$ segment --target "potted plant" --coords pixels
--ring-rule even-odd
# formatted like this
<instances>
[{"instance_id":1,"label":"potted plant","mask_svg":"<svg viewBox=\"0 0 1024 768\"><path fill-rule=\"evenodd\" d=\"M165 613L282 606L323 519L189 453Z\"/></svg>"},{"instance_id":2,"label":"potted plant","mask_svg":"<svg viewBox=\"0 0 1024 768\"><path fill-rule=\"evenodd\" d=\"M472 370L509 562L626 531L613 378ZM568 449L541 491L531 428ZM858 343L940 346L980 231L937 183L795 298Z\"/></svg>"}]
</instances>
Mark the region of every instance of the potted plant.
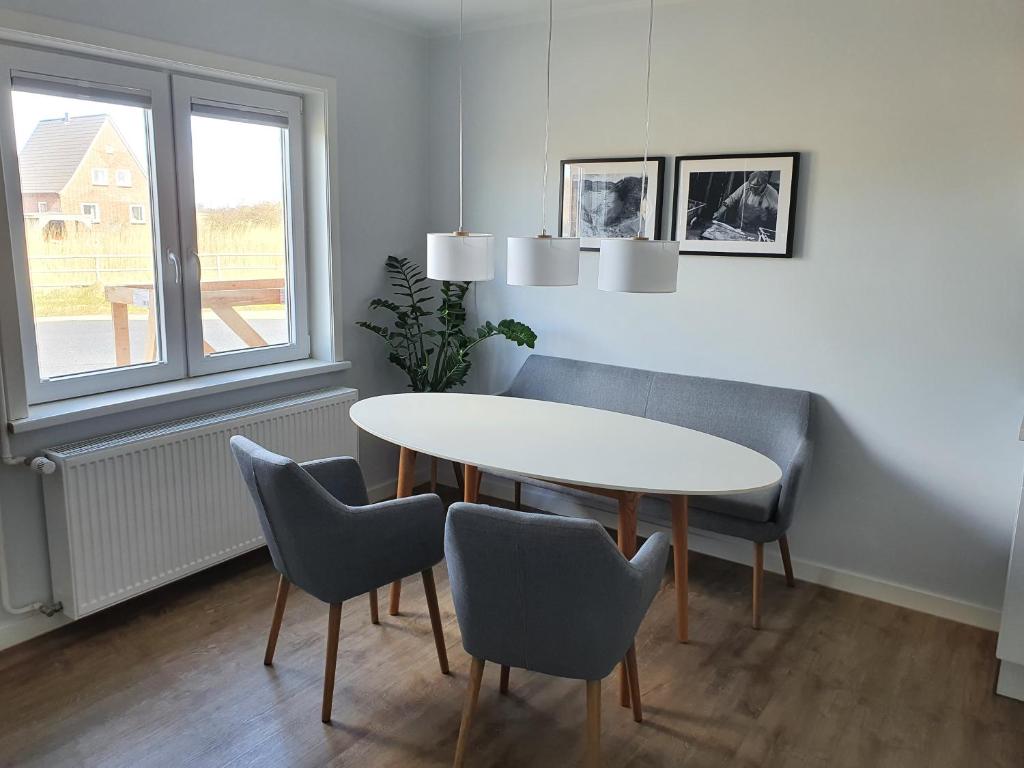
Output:
<instances>
[{"instance_id":1,"label":"potted plant","mask_svg":"<svg viewBox=\"0 0 1024 768\"><path fill-rule=\"evenodd\" d=\"M381 337L388 349L388 359L405 373L409 380L409 389L415 392L445 392L463 385L471 368L470 354L477 345L491 338L501 336L521 346L534 348L537 336L529 326L512 319L502 320L496 324L488 321L469 333L464 329L467 317L464 301L471 284L464 282L441 282L439 299L434 293L434 285L423 275L419 266L405 258L388 256L385 266L395 294L394 299L376 298L369 303L369 310L386 310L394 316L390 327L360 320L357 324Z\"/></svg>"},{"instance_id":2,"label":"potted plant","mask_svg":"<svg viewBox=\"0 0 1024 768\"><path fill-rule=\"evenodd\" d=\"M388 256L385 265L395 295L394 299L375 298L369 304L369 310L385 310L393 316L390 327L363 320L356 324L380 336L388 350L388 359L405 373L409 380L409 389L415 392L445 392L463 385L471 368L470 354L477 345L491 338L501 336L521 346L534 348L537 336L529 326L512 319L505 319L495 324L489 320L468 334L465 329L467 316L464 301L471 283L441 281L439 299L434 293L434 285L423 275L419 266L405 258ZM437 490L437 459L431 458L431 490ZM457 481L462 484L460 468L453 464Z\"/></svg>"}]
</instances>

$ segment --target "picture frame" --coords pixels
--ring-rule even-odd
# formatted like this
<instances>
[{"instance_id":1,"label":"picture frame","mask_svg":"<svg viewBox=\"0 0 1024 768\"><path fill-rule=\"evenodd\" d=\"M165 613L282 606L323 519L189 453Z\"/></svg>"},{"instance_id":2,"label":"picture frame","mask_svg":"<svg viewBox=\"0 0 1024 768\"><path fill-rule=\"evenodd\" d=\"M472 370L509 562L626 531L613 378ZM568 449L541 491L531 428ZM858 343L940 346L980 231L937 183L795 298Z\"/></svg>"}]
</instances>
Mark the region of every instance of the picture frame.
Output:
<instances>
[{"instance_id":1,"label":"picture frame","mask_svg":"<svg viewBox=\"0 0 1024 768\"><path fill-rule=\"evenodd\" d=\"M676 157L673 198L672 239L679 241L681 254L792 258L796 211L800 153L796 152L683 156Z\"/></svg>"},{"instance_id":2,"label":"picture frame","mask_svg":"<svg viewBox=\"0 0 1024 768\"><path fill-rule=\"evenodd\" d=\"M562 160L560 166L558 236L563 237L580 237L582 250L598 251L601 239L636 237L640 205L646 205L643 234L650 239L660 239L662 230L663 192L667 157L661 156L647 158L648 177L643 202L639 198L644 157L619 157L574 159Z\"/></svg>"}]
</instances>

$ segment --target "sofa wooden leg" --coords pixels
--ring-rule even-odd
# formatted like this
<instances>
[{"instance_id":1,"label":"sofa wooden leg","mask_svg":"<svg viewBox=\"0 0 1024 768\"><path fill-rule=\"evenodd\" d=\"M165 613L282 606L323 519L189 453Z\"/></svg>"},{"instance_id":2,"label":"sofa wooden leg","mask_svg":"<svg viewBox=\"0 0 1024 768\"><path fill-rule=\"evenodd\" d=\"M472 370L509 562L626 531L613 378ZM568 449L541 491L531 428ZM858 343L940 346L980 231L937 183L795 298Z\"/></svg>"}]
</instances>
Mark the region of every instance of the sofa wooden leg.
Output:
<instances>
[{"instance_id":1,"label":"sofa wooden leg","mask_svg":"<svg viewBox=\"0 0 1024 768\"><path fill-rule=\"evenodd\" d=\"M277 642L290 585L289 581L282 575L280 575L276 595L275 604L271 627L267 642L265 653L264 662L265 666L272 666Z\"/></svg>"},{"instance_id":2,"label":"sofa wooden leg","mask_svg":"<svg viewBox=\"0 0 1024 768\"><path fill-rule=\"evenodd\" d=\"M601 722L601 681L587 681L586 685L587 705L587 721L585 758L584 765L588 768L600 768L601 761L600 746Z\"/></svg>"},{"instance_id":3,"label":"sofa wooden leg","mask_svg":"<svg viewBox=\"0 0 1024 768\"><path fill-rule=\"evenodd\" d=\"M499 691L501 695L507 695L509 690L510 667L505 665L501 665L500 670Z\"/></svg>"},{"instance_id":4,"label":"sofa wooden leg","mask_svg":"<svg viewBox=\"0 0 1024 768\"><path fill-rule=\"evenodd\" d=\"M788 538L784 535L779 538L779 546L785 572L786 583L789 588L795 587L795 581L788 542Z\"/></svg>"},{"instance_id":5,"label":"sofa wooden leg","mask_svg":"<svg viewBox=\"0 0 1024 768\"><path fill-rule=\"evenodd\" d=\"M460 768L464 765L466 748L468 743L469 733L479 694L484 666L484 659L472 658L468 686L462 714L462 717L454 761L454 768Z\"/></svg>"},{"instance_id":6,"label":"sofa wooden leg","mask_svg":"<svg viewBox=\"0 0 1024 768\"><path fill-rule=\"evenodd\" d=\"M761 625L762 602L763 586L764 565L763 561L764 551L763 543L757 542L754 546L753 587L753 600L752 625L754 629L760 629Z\"/></svg>"},{"instance_id":7,"label":"sofa wooden leg","mask_svg":"<svg viewBox=\"0 0 1024 768\"><path fill-rule=\"evenodd\" d=\"M342 603L330 604L325 667L322 708L322 723L329 723L331 719L337 660Z\"/></svg>"},{"instance_id":8,"label":"sofa wooden leg","mask_svg":"<svg viewBox=\"0 0 1024 768\"><path fill-rule=\"evenodd\" d=\"M368 594L369 599L371 623L375 625L379 625L379 613L378 594L377 589L372 589Z\"/></svg>"}]
</instances>

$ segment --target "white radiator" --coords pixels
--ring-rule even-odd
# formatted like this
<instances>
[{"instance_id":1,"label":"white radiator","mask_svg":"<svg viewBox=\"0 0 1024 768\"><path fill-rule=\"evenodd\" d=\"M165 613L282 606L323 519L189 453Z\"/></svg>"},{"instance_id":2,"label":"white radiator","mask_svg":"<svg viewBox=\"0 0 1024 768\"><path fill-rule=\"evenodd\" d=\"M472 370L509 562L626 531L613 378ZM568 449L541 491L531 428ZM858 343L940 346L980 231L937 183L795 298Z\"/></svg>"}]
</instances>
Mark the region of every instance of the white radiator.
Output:
<instances>
[{"instance_id":1,"label":"white radiator","mask_svg":"<svg viewBox=\"0 0 1024 768\"><path fill-rule=\"evenodd\" d=\"M263 545L259 522L228 445L230 436L243 433L269 449L299 460L357 454L357 433L348 412L358 393L351 389L331 389L280 399L51 449L45 454L57 464L57 470L43 480L54 596L71 619L81 617Z\"/></svg>"}]
</instances>

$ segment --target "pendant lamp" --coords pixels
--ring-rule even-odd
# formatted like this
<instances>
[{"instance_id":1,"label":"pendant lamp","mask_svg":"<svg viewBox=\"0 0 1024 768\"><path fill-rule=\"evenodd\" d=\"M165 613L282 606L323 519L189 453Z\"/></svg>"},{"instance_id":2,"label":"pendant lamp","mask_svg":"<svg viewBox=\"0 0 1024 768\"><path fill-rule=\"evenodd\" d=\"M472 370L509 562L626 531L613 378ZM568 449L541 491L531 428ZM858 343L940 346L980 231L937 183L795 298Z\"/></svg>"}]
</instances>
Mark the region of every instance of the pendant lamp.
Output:
<instances>
[{"instance_id":1,"label":"pendant lamp","mask_svg":"<svg viewBox=\"0 0 1024 768\"><path fill-rule=\"evenodd\" d=\"M551 60L553 21L553 0L549 0L546 77L547 77L544 153L541 202L541 231L539 235L528 237L508 237L507 284L518 286L574 286L578 284L579 272L580 242L578 238L551 237L546 229L550 126L551 80Z\"/></svg>"},{"instance_id":2,"label":"pendant lamp","mask_svg":"<svg viewBox=\"0 0 1024 768\"><path fill-rule=\"evenodd\" d=\"M463 53L464 41L463 22L464 0L460 0L459 11L459 74L458 97L459 123L459 229L453 232L427 234L427 276L431 279L462 282L485 281L494 279L493 235L468 232L463 226L464 192L463 105Z\"/></svg>"},{"instance_id":3,"label":"pendant lamp","mask_svg":"<svg viewBox=\"0 0 1024 768\"><path fill-rule=\"evenodd\" d=\"M650 4L647 49L645 144L637 234L633 239L605 239L601 242L599 262L598 289L604 291L638 293L670 293L677 291L677 278L679 259L679 242L651 240L644 236L646 192L648 176L647 171L650 137L650 89L654 11L654 0Z\"/></svg>"}]
</instances>

